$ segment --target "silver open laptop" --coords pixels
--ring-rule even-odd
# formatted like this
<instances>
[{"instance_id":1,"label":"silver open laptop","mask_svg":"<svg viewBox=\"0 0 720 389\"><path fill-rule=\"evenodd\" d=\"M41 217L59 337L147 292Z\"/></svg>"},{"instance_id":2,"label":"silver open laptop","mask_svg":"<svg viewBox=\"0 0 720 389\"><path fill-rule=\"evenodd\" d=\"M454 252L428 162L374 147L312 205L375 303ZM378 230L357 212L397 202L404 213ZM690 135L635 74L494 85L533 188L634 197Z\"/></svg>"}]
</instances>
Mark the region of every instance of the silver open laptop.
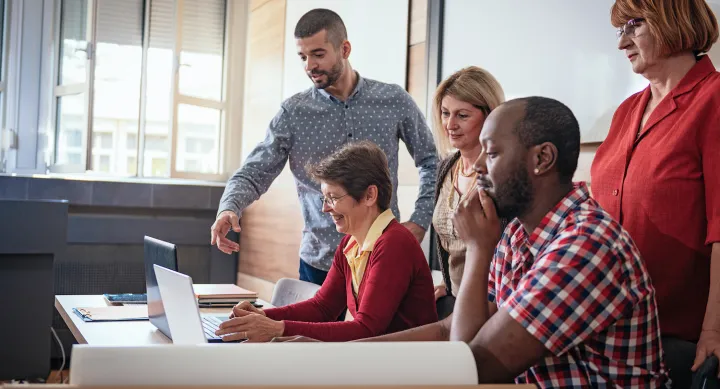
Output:
<instances>
[{"instance_id":1,"label":"silver open laptop","mask_svg":"<svg viewBox=\"0 0 720 389\"><path fill-rule=\"evenodd\" d=\"M198 306L194 291L191 277L155 264L154 267L161 298L173 343L178 344L193 344L223 342L221 338L214 334L221 322L227 320L229 316L209 315L201 315Z\"/></svg>"}]
</instances>

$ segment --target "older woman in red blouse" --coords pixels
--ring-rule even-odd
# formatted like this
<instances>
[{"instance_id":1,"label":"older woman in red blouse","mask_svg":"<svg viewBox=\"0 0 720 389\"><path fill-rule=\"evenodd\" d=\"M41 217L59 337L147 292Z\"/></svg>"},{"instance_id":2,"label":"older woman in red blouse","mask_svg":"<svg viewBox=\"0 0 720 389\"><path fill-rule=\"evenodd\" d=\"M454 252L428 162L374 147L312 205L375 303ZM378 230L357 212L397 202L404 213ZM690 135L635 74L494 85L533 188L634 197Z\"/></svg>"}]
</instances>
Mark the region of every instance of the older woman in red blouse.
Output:
<instances>
[{"instance_id":1,"label":"older woman in red blouse","mask_svg":"<svg viewBox=\"0 0 720 389\"><path fill-rule=\"evenodd\" d=\"M633 71L648 79L649 86L622 103L614 115L608 137L598 150L591 170L592 192L601 205L629 231L647 264L657 295L660 323L668 358L674 358L671 343L676 339L697 343L696 351L691 350L686 373L690 374L690 364L694 371L711 353L720 356L720 75L706 54L718 38L718 22L705 0L617 0L611 10L611 21L618 29L618 48L624 52Z\"/></svg>"},{"instance_id":2,"label":"older woman in red blouse","mask_svg":"<svg viewBox=\"0 0 720 389\"><path fill-rule=\"evenodd\" d=\"M339 232L346 234L337 249L328 277L312 299L283 307L261 310L244 301L233 309L233 318L221 324L217 334L228 340L248 339L253 342L262 342L284 336L303 336L324 341L351 341L401 331L437 321L432 276L420 244L410 231L398 222L390 209L392 186L386 155L377 145L367 141L348 143L319 163L308 168L308 173L319 183L322 194L323 210ZM336 321L346 308L353 317L353 321Z\"/></svg>"}]
</instances>

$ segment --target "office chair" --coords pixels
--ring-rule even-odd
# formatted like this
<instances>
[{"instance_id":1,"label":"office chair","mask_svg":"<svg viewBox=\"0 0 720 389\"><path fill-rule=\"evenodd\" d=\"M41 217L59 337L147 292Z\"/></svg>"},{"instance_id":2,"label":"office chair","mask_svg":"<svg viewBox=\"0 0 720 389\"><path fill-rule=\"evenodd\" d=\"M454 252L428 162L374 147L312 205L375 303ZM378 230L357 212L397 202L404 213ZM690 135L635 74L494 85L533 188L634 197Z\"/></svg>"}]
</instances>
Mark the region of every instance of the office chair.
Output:
<instances>
[{"instance_id":1,"label":"office chair","mask_svg":"<svg viewBox=\"0 0 720 389\"><path fill-rule=\"evenodd\" d=\"M275 285L270 303L275 307L281 307L307 300L313 297L320 287L319 285L295 279L286 278L282 278Z\"/></svg>"},{"instance_id":2,"label":"office chair","mask_svg":"<svg viewBox=\"0 0 720 389\"><path fill-rule=\"evenodd\" d=\"M718 379L718 373L719 361L717 357L713 355L713 356L707 358L694 375L692 383L690 387L692 389L716 389L720 388L720 382Z\"/></svg>"},{"instance_id":3,"label":"office chair","mask_svg":"<svg viewBox=\"0 0 720 389\"><path fill-rule=\"evenodd\" d=\"M696 344L678 338L668 337L663 337L662 342L666 367L669 371L669 376L672 381L672 389L687 389L691 388L706 389L720 389L720 385L717 378L718 364L718 359L714 356L707 358L695 374L691 370L696 354Z\"/></svg>"},{"instance_id":4,"label":"office chair","mask_svg":"<svg viewBox=\"0 0 720 389\"><path fill-rule=\"evenodd\" d=\"M45 381L50 371L51 329L54 307L54 259L65 249L67 237L68 205L67 201L44 201L0 200L0 294L0 305L4 313L0 325L0 380Z\"/></svg>"},{"instance_id":5,"label":"office chair","mask_svg":"<svg viewBox=\"0 0 720 389\"><path fill-rule=\"evenodd\" d=\"M454 306L456 299L453 295L447 295L440 298L436 301L436 308L439 320L442 320L449 316L453 312Z\"/></svg>"}]
</instances>

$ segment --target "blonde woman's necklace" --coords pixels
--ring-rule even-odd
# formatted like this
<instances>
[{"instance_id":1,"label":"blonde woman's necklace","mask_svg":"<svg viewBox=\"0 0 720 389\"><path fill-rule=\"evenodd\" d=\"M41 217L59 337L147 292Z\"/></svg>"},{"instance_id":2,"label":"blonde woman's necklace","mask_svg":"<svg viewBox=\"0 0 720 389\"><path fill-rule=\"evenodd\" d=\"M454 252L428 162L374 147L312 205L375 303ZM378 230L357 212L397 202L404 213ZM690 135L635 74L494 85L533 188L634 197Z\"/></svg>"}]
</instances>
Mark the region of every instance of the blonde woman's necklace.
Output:
<instances>
[{"instance_id":1,"label":"blonde woman's necklace","mask_svg":"<svg viewBox=\"0 0 720 389\"><path fill-rule=\"evenodd\" d=\"M451 187L448 195L447 202L448 208L452 210L454 209L453 204L454 195L457 190L459 193L459 176L462 171L463 166L461 158L453 172L451 170L450 174L451 182L450 181ZM469 187L468 192L472 190L477 181L477 174L478 173L474 172L467 176L463 175L463 176L468 177L474 177ZM461 201L464 196L461 196L459 200Z\"/></svg>"},{"instance_id":2,"label":"blonde woman's necklace","mask_svg":"<svg viewBox=\"0 0 720 389\"><path fill-rule=\"evenodd\" d=\"M458 169L461 175L465 177L470 177L474 175L476 176L476 172L473 170L470 171L470 173L465 173L465 168L464 163L462 158L463 157L459 158L459 169Z\"/></svg>"}]
</instances>

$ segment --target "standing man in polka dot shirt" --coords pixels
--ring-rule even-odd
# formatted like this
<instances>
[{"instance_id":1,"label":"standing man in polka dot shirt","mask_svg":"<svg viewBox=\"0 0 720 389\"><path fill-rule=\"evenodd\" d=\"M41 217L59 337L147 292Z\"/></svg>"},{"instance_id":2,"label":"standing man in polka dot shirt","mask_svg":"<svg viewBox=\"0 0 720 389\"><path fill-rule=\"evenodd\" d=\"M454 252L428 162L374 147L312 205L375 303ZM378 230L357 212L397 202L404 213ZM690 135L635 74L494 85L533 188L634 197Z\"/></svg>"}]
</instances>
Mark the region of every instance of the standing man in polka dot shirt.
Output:
<instances>
[{"instance_id":1,"label":"standing man in polka dot shirt","mask_svg":"<svg viewBox=\"0 0 720 389\"><path fill-rule=\"evenodd\" d=\"M378 145L387 155L393 185L392 212L399 218L397 195L398 148L400 139L406 144L420 172L420 188L414 212L405 226L421 241L432 219L437 154L431 133L421 112L410 96L402 87L361 77L351 66L348 59L352 49L343 21L335 12L325 9L314 9L305 14L298 22L294 31L298 55L314 87L289 98L282 103L280 110L271 121L264 140L251 153L244 164L229 180L220 203L216 222L212 226L211 243L227 254L239 251L239 245L225 237L229 230L240 231L239 216L244 209L264 194L288 161L295 178L305 224L300 251L300 279L322 285L331 265L334 253L342 237L336 230L332 218L323 213L320 188L305 172L305 165L316 163L346 143L358 140L369 140Z\"/></svg>"}]
</instances>

